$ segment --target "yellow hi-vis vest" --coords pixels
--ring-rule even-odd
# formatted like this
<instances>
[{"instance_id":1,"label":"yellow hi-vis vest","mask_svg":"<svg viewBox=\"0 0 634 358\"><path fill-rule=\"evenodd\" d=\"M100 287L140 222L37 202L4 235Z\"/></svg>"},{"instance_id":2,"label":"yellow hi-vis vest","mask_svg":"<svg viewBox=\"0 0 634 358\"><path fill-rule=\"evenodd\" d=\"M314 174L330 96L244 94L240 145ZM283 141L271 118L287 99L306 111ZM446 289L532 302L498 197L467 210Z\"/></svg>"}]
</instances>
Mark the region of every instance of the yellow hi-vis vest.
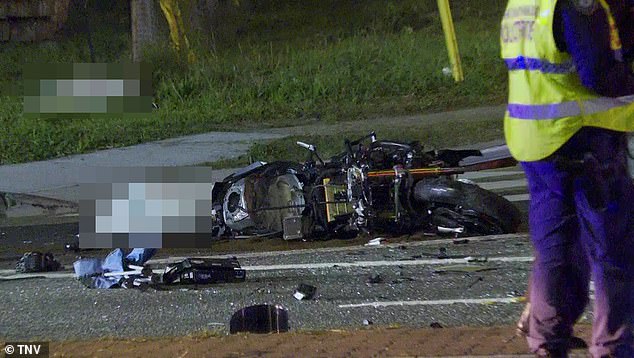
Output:
<instances>
[{"instance_id":1,"label":"yellow hi-vis vest","mask_svg":"<svg viewBox=\"0 0 634 358\"><path fill-rule=\"evenodd\" d=\"M634 130L634 96L615 98L602 97L583 86L569 54L559 51L556 45L552 29L556 0L510 0L502 22L501 35L501 50L502 56L509 70L509 100L504 122L506 142L514 158L520 161L537 161L550 156L584 126L592 126L625 132ZM609 8L604 0L599 0L604 8L609 14ZM617 33L617 29L613 27L613 34Z\"/></svg>"}]
</instances>

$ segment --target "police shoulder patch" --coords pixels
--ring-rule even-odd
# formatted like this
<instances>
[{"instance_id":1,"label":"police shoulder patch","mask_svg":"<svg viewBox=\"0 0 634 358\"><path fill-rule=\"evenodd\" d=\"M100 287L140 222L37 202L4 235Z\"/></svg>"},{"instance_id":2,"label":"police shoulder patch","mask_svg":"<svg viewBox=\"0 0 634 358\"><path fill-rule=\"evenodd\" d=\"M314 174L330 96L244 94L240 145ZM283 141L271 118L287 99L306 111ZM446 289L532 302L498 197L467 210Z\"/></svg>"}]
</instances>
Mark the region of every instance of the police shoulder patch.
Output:
<instances>
[{"instance_id":1,"label":"police shoulder patch","mask_svg":"<svg viewBox=\"0 0 634 358\"><path fill-rule=\"evenodd\" d=\"M599 5L598 0L571 0L577 10L581 13L588 16L591 15L598 9Z\"/></svg>"}]
</instances>

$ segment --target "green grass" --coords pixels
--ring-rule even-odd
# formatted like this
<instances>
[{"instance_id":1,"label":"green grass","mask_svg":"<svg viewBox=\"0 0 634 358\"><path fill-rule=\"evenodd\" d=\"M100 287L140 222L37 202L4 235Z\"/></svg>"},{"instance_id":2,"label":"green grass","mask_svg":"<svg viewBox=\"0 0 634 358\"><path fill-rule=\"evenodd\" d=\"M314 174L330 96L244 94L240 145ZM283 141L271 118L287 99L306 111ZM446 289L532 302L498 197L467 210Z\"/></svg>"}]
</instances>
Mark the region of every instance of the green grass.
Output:
<instances>
[{"instance_id":1,"label":"green grass","mask_svg":"<svg viewBox=\"0 0 634 358\"><path fill-rule=\"evenodd\" d=\"M503 138L503 124L501 118L471 118L467 120L427 123L420 121L392 121L388 124L361 124L354 130L347 128L337 132L338 126L325 126L317 133L293 136L254 144L246 155L205 164L216 169L241 167L256 161L262 161L269 162L279 160L303 161L307 159L309 153L295 142L300 141L315 145L322 159L326 159L345 150L344 143L345 139L353 140L366 135L371 131L375 131L379 140L393 140L407 142L416 140L420 142L425 150L450 148L474 144L474 137L479 142L487 142Z\"/></svg>"},{"instance_id":2,"label":"green grass","mask_svg":"<svg viewBox=\"0 0 634 358\"><path fill-rule=\"evenodd\" d=\"M328 123L363 119L378 116L444 111L468 107L503 103L506 95L505 69L498 58L498 27L505 0L451 1L466 80L458 85L440 71L448 62L443 36L434 1L407 0L395 1L373 0L364 1L340 0L273 1L257 0L254 7L238 9L220 23L221 32L191 35L199 62L185 67L162 45L148 50L148 59L154 67L153 87L160 109L146 117L133 118L52 120L23 118L21 98L6 96L6 90L21 81L21 62L89 62L89 54L81 32L64 36L55 44L8 44L0 52L0 164L38 160L213 130L237 130L302 124L316 118ZM98 62L117 62L129 58L129 25L125 19L123 1L94 10L93 37ZM120 16L104 16L112 13Z\"/></svg>"}]
</instances>

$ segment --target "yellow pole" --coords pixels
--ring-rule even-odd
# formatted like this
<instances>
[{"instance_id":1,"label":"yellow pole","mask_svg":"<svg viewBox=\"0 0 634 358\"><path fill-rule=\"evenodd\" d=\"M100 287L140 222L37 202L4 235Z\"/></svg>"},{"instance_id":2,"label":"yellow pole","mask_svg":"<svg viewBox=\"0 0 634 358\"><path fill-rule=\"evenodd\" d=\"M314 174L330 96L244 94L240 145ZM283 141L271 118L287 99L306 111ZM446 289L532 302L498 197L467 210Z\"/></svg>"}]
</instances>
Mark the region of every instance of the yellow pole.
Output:
<instances>
[{"instance_id":1,"label":"yellow pole","mask_svg":"<svg viewBox=\"0 0 634 358\"><path fill-rule=\"evenodd\" d=\"M452 71L455 81L458 82L464 81L464 76L459 53L456 36L449 3L449 0L437 0L439 10L443 29L445 36L449 57L452 67Z\"/></svg>"},{"instance_id":2,"label":"yellow pole","mask_svg":"<svg viewBox=\"0 0 634 358\"><path fill-rule=\"evenodd\" d=\"M185 27L183 23L179 5L177 0L160 0L160 6L166 18L170 31L170 36L174 47L179 54L185 53L189 62L192 63L195 61L195 56L190 47L189 42L185 33Z\"/></svg>"}]
</instances>

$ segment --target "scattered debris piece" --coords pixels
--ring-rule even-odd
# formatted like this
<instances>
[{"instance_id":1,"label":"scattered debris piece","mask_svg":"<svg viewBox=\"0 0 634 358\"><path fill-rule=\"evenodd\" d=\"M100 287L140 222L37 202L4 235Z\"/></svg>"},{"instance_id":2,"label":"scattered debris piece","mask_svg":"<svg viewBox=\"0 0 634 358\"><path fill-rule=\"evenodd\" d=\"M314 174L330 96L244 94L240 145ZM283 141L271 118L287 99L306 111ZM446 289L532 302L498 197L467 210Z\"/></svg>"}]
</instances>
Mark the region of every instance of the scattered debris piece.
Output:
<instances>
[{"instance_id":1,"label":"scattered debris piece","mask_svg":"<svg viewBox=\"0 0 634 358\"><path fill-rule=\"evenodd\" d=\"M16 272L22 273L43 272L55 271L59 270L64 267L54 258L52 253L47 253L43 254L42 252L34 251L32 252L28 252L23 255L18 262L16 266Z\"/></svg>"},{"instance_id":2,"label":"scattered debris piece","mask_svg":"<svg viewBox=\"0 0 634 358\"><path fill-rule=\"evenodd\" d=\"M470 242L470 240L468 239L461 239L457 240L453 240L453 243L456 244L466 244Z\"/></svg>"},{"instance_id":3,"label":"scattered debris piece","mask_svg":"<svg viewBox=\"0 0 634 358\"><path fill-rule=\"evenodd\" d=\"M73 242L68 242L64 244L64 250L66 251L79 252L80 250L78 241L71 241Z\"/></svg>"},{"instance_id":4,"label":"scattered debris piece","mask_svg":"<svg viewBox=\"0 0 634 358\"><path fill-rule=\"evenodd\" d=\"M467 262L478 263L484 263L488 261L488 258L486 257L473 257L470 256L465 258L465 260L467 260Z\"/></svg>"},{"instance_id":5,"label":"scattered debris piece","mask_svg":"<svg viewBox=\"0 0 634 358\"><path fill-rule=\"evenodd\" d=\"M441 247L439 250L439 255L436 257L439 259L444 259L448 258L447 251L445 247Z\"/></svg>"},{"instance_id":6,"label":"scattered debris piece","mask_svg":"<svg viewBox=\"0 0 634 358\"><path fill-rule=\"evenodd\" d=\"M367 326L372 325L373 325L373 321L365 319L363 321L363 325Z\"/></svg>"},{"instance_id":7,"label":"scattered debris piece","mask_svg":"<svg viewBox=\"0 0 634 358\"><path fill-rule=\"evenodd\" d=\"M515 291L512 291L508 293L507 292L507 297L520 297L524 296L524 294L519 292L520 291L513 290Z\"/></svg>"},{"instance_id":8,"label":"scattered debris piece","mask_svg":"<svg viewBox=\"0 0 634 358\"><path fill-rule=\"evenodd\" d=\"M440 323L436 322L432 322L430 325L431 328L437 329L444 328Z\"/></svg>"},{"instance_id":9,"label":"scattered debris piece","mask_svg":"<svg viewBox=\"0 0 634 358\"><path fill-rule=\"evenodd\" d=\"M23 243L26 244L32 244L32 240L24 240Z\"/></svg>"},{"instance_id":10,"label":"scattered debris piece","mask_svg":"<svg viewBox=\"0 0 634 358\"><path fill-rule=\"evenodd\" d=\"M364 245L366 246L379 246L383 243L380 242L385 239L384 238L379 237L369 240L369 242Z\"/></svg>"},{"instance_id":11,"label":"scattered debris piece","mask_svg":"<svg viewBox=\"0 0 634 358\"><path fill-rule=\"evenodd\" d=\"M246 279L246 272L240 265L236 257L217 259L197 258L188 258L176 263L167 266L158 283L169 284L213 284L218 283L241 282Z\"/></svg>"},{"instance_id":12,"label":"scattered debris piece","mask_svg":"<svg viewBox=\"0 0 634 358\"><path fill-rule=\"evenodd\" d=\"M405 282L409 282L416 281L414 278L408 277L400 277L391 281L392 284L399 284Z\"/></svg>"},{"instance_id":13,"label":"scattered debris piece","mask_svg":"<svg viewBox=\"0 0 634 358\"><path fill-rule=\"evenodd\" d=\"M376 284L383 283L384 280L380 274L374 274L369 277L367 281L368 284Z\"/></svg>"},{"instance_id":14,"label":"scattered debris piece","mask_svg":"<svg viewBox=\"0 0 634 358\"><path fill-rule=\"evenodd\" d=\"M477 283L483 281L483 277L479 276L481 277L479 277L473 282L469 285L468 284L467 288L471 288Z\"/></svg>"},{"instance_id":15,"label":"scattered debris piece","mask_svg":"<svg viewBox=\"0 0 634 358\"><path fill-rule=\"evenodd\" d=\"M312 299L315 295L316 291L316 287L308 284L300 283L298 287L295 291L293 295L297 300L308 300Z\"/></svg>"},{"instance_id":16,"label":"scattered debris piece","mask_svg":"<svg viewBox=\"0 0 634 358\"><path fill-rule=\"evenodd\" d=\"M263 304L242 308L234 313L230 321L230 334L243 332L256 333L278 333L287 332L289 329L288 311L280 305L273 305Z\"/></svg>"}]
</instances>

